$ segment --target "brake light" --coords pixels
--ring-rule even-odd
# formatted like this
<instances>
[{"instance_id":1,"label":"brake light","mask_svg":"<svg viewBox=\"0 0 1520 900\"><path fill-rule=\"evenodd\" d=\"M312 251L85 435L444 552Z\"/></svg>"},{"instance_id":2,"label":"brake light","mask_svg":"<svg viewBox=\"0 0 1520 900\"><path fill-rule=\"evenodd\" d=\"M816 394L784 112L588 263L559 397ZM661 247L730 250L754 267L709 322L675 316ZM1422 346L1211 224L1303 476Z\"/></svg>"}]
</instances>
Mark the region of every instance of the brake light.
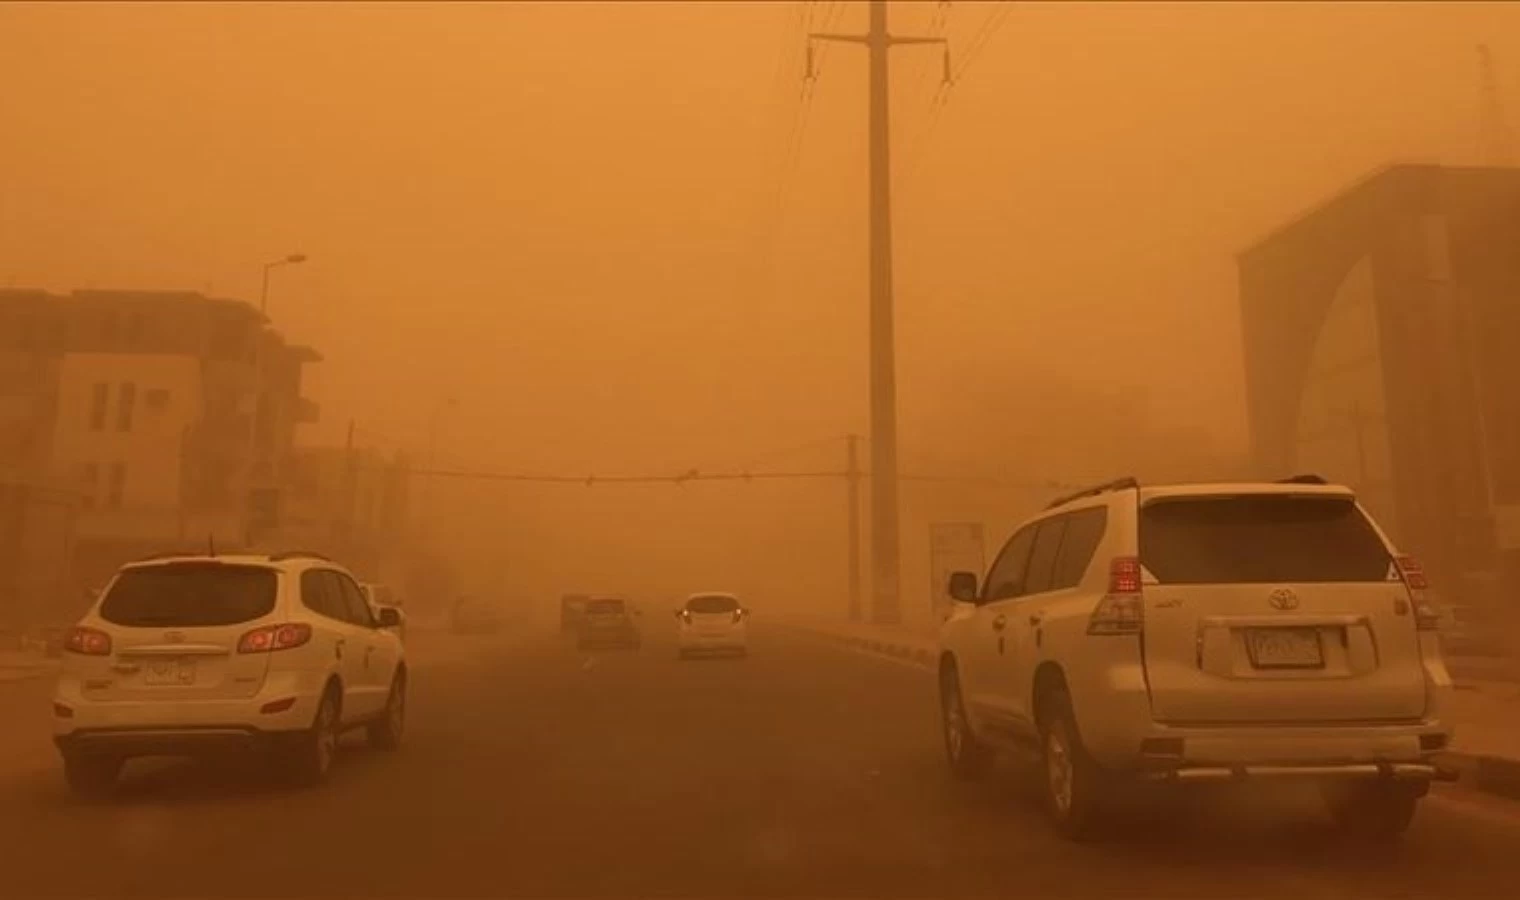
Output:
<instances>
[{"instance_id":1,"label":"brake light","mask_svg":"<svg viewBox=\"0 0 1520 900\"><path fill-rule=\"evenodd\" d=\"M1142 632L1144 622L1141 566L1139 560L1133 557L1120 557L1112 560L1110 566L1108 593L1102 598L1090 617L1087 633L1091 635L1134 635Z\"/></svg>"},{"instance_id":2,"label":"brake light","mask_svg":"<svg viewBox=\"0 0 1520 900\"><path fill-rule=\"evenodd\" d=\"M111 655L112 647L112 640L108 634L99 630L80 626L76 626L69 631L64 644L66 650L80 655L103 656Z\"/></svg>"},{"instance_id":3,"label":"brake light","mask_svg":"<svg viewBox=\"0 0 1520 900\"><path fill-rule=\"evenodd\" d=\"M312 634L310 626L303 623L289 623L262 627L245 633L238 642L237 653L255 653L270 652L298 647L308 643Z\"/></svg>"},{"instance_id":4,"label":"brake light","mask_svg":"<svg viewBox=\"0 0 1520 900\"><path fill-rule=\"evenodd\" d=\"M1138 558L1130 557L1120 557L1111 560L1108 593L1113 594L1141 594L1142 586L1141 565Z\"/></svg>"},{"instance_id":5,"label":"brake light","mask_svg":"<svg viewBox=\"0 0 1520 900\"><path fill-rule=\"evenodd\" d=\"M733 614L733 622L736 624L740 623L743 619L745 615L744 611L741 609L739 610L735 610Z\"/></svg>"},{"instance_id":6,"label":"brake light","mask_svg":"<svg viewBox=\"0 0 1520 900\"><path fill-rule=\"evenodd\" d=\"M692 624L692 617L689 610L681 610L680 617L684 624L688 625Z\"/></svg>"},{"instance_id":7,"label":"brake light","mask_svg":"<svg viewBox=\"0 0 1520 900\"><path fill-rule=\"evenodd\" d=\"M1399 556L1394 559L1396 567L1402 579L1411 590L1425 590L1430 586L1422 566L1412 556Z\"/></svg>"}]
</instances>

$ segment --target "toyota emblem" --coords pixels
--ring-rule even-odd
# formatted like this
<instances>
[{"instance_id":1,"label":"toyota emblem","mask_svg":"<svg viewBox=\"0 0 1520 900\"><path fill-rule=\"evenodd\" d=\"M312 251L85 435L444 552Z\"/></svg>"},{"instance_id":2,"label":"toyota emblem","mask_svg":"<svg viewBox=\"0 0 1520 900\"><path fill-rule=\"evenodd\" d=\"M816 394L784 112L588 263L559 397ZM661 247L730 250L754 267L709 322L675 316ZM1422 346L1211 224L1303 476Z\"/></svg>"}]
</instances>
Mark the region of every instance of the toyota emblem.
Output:
<instances>
[{"instance_id":1,"label":"toyota emblem","mask_svg":"<svg viewBox=\"0 0 1520 900\"><path fill-rule=\"evenodd\" d=\"M1299 605L1299 599L1296 593L1291 589L1284 588L1273 591L1268 597L1268 602L1275 610L1286 611L1296 609Z\"/></svg>"}]
</instances>

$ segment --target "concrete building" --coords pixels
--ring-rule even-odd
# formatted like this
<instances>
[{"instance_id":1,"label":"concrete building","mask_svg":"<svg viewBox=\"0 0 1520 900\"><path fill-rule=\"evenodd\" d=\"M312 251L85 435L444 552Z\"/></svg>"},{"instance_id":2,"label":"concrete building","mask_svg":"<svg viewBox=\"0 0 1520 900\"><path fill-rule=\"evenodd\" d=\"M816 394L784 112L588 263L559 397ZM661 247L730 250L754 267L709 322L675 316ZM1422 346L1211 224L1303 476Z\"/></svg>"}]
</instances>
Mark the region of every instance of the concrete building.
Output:
<instances>
[{"instance_id":1,"label":"concrete building","mask_svg":"<svg viewBox=\"0 0 1520 900\"><path fill-rule=\"evenodd\" d=\"M33 291L0 291L0 418L7 436L0 444L0 464L18 480L63 487L79 495L74 562L83 579L101 579L126 557L186 542L201 544L213 536L228 546L246 537L251 489L277 486L292 456L297 425L317 420L318 408L299 394L302 366L321 359L311 348L288 345L261 314L245 303L186 292L91 291L54 295Z\"/></svg>"},{"instance_id":2,"label":"concrete building","mask_svg":"<svg viewBox=\"0 0 1520 900\"><path fill-rule=\"evenodd\" d=\"M1499 572L1508 572L1505 584L1520 576L1520 420L1514 400L1520 393L1520 357L1509 346L1520 322L1520 169L1460 168L1408 164L1381 171L1253 245L1239 257L1240 295L1254 463L1262 476L1311 471L1355 485L1403 548L1424 558L1440 586L1468 598L1483 597Z\"/></svg>"}]
</instances>

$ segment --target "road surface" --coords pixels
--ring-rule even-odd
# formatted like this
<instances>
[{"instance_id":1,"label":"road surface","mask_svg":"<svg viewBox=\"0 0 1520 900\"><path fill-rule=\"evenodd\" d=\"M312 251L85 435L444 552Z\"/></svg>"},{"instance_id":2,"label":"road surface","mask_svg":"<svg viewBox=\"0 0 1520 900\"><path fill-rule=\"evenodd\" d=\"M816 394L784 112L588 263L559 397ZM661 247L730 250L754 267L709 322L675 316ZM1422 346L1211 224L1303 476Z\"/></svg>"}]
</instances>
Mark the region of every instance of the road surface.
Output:
<instances>
[{"instance_id":1,"label":"road surface","mask_svg":"<svg viewBox=\"0 0 1520 900\"><path fill-rule=\"evenodd\" d=\"M131 773L120 798L102 807L76 803L67 794L44 739L12 731L0 760L0 896L261 897L917 897L924 896L1239 897L1502 896L1520 882L1520 806L1449 792L1429 800L1403 846L1393 853L1357 851L1333 840L1310 797L1224 798L1186 819L1143 817L1099 845L1070 845L1052 835L1028 799L1027 781L1011 770L978 787L951 782L942 766L932 682L921 670L782 631L756 629L748 660L679 662L672 645L650 639L642 651L582 655L552 640L496 648L479 657L421 665L414 676L408 742L396 755L355 747L322 789L289 791L241 771L170 764ZM2 721L45 728L43 684L0 696Z\"/></svg>"}]
</instances>

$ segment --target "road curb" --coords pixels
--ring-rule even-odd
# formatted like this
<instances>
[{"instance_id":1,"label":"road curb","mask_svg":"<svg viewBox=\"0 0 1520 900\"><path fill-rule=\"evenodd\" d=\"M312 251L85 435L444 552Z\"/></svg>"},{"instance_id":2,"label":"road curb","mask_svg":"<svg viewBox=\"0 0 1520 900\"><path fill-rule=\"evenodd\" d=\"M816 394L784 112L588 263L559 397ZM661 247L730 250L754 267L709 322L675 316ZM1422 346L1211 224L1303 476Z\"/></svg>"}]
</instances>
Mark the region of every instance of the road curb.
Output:
<instances>
[{"instance_id":1,"label":"road curb","mask_svg":"<svg viewBox=\"0 0 1520 900\"><path fill-rule=\"evenodd\" d=\"M1458 750L1451 750L1437 754L1437 761L1459 773L1457 786L1462 789L1520 801L1520 760L1490 755L1470 753ZM886 656L911 661L931 670L935 656L921 647L887 641L878 638L844 634L824 628L797 625L792 628L842 644Z\"/></svg>"}]
</instances>

